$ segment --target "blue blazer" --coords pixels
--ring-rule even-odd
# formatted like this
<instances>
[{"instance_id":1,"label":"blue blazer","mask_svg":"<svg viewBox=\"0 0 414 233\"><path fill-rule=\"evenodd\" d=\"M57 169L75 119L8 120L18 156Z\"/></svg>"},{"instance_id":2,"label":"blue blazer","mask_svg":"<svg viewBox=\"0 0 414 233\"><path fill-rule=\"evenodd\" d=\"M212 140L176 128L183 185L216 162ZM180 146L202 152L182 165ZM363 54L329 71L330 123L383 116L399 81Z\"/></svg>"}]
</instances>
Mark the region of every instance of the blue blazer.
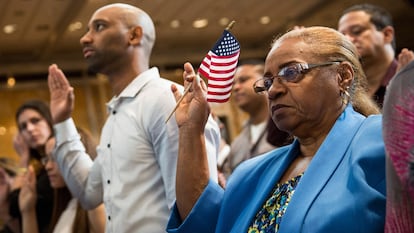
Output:
<instances>
[{"instance_id":1,"label":"blue blazer","mask_svg":"<svg viewBox=\"0 0 414 233\"><path fill-rule=\"evenodd\" d=\"M385 155L381 124L381 116L377 115L366 118L348 106L338 119L315 155L297 186L295 192L281 221L279 233L354 233L358 232L365 233L383 232L385 216ZM256 214L268 198L275 185L298 153L299 143L295 140L291 145L276 149L261 156L248 160L240 165L231 176L225 191L214 182L210 181L187 218L182 223L175 206L167 227L167 232L200 233L239 233L246 232Z\"/></svg>"}]
</instances>

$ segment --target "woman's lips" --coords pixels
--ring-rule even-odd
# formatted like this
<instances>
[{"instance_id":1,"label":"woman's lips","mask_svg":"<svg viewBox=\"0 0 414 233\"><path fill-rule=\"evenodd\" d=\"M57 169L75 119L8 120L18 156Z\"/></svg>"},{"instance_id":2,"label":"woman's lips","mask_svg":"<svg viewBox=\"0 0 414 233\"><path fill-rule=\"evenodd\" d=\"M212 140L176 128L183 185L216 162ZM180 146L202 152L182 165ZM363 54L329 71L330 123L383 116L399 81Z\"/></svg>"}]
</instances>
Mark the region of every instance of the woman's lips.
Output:
<instances>
[{"instance_id":1,"label":"woman's lips","mask_svg":"<svg viewBox=\"0 0 414 233\"><path fill-rule=\"evenodd\" d=\"M53 180L57 178L58 176L58 175L54 173L50 173L49 175L48 173L49 180Z\"/></svg>"}]
</instances>

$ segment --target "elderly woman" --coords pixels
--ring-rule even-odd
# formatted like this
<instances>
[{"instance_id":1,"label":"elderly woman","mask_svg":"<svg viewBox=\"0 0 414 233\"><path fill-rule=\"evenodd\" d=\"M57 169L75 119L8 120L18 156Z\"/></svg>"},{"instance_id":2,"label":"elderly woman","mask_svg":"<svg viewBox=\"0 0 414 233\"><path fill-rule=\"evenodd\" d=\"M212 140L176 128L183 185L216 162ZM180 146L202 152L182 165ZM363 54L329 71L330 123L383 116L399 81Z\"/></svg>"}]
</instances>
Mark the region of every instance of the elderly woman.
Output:
<instances>
[{"instance_id":1,"label":"elderly woman","mask_svg":"<svg viewBox=\"0 0 414 233\"><path fill-rule=\"evenodd\" d=\"M203 82L193 82L195 76L193 68L187 62L184 73L185 85L193 84L192 90L180 104L176 113L176 120L180 129L179 153L176 184L177 198L175 207L167 227L168 232L312 232L382 232L384 228L385 204L385 153L381 130L381 115L371 115L379 112L362 87L365 78L355 48L349 40L335 30L323 27L311 27L290 31L275 41L266 59L264 78L255 84L255 91L267 93L271 116L278 128L293 135L295 139L293 143L242 163L230 177L226 191L209 179L203 134L209 110L205 95L206 88ZM177 99L182 95L173 87L171 87Z\"/></svg>"}]
</instances>

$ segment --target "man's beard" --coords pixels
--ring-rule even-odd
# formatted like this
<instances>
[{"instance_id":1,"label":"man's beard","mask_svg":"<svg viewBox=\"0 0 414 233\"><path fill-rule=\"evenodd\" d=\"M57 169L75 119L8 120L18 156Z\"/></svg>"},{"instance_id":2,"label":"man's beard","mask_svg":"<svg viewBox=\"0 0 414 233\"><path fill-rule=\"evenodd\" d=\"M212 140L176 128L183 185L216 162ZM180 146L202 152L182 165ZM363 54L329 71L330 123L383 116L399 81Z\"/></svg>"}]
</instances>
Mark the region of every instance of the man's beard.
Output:
<instances>
[{"instance_id":1,"label":"man's beard","mask_svg":"<svg viewBox=\"0 0 414 233\"><path fill-rule=\"evenodd\" d=\"M113 69L118 69L123 60L125 60L125 54L117 52L114 52L110 50L106 50L105 52L97 52L86 60L88 65L88 69L90 72L97 73L107 74L107 72L109 72Z\"/></svg>"},{"instance_id":2,"label":"man's beard","mask_svg":"<svg viewBox=\"0 0 414 233\"><path fill-rule=\"evenodd\" d=\"M95 62L87 61L88 67L88 71L94 73L99 73L101 69L100 67L102 66L100 65L99 64Z\"/></svg>"},{"instance_id":3,"label":"man's beard","mask_svg":"<svg viewBox=\"0 0 414 233\"><path fill-rule=\"evenodd\" d=\"M102 56L99 54L95 54L95 56L91 57L89 57L86 61L88 65L88 71L92 72L93 73L102 73L105 68L105 67L109 66L106 64L110 64L113 59L108 59L108 56Z\"/></svg>"}]
</instances>

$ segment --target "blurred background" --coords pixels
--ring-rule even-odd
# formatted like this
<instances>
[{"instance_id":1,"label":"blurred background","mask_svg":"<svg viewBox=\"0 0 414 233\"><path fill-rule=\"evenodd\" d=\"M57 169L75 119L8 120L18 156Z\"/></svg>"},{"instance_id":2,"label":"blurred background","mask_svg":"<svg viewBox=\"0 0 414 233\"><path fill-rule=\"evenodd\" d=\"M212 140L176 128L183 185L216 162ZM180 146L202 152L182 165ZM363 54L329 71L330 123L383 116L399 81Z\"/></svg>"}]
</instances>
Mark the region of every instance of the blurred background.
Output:
<instances>
[{"instance_id":1,"label":"blurred background","mask_svg":"<svg viewBox=\"0 0 414 233\"><path fill-rule=\"evenodd\" d=\"M379 5L387 9L393 16L396 33L397 53L404 47L414 49L414 4L408 0L383 0L367 1L353 0L343 1L321 0L263 0L259 1L245 0L205 0L201 1L179 0L141 0L119 1L97 0L0 0L0 156L16 157L12 144L12 140L17 131L15 120L15 112L18 106L28 99L42 99L49 102L49 94L46 81L48 66L53 63L58 64L66 74L75 88L76 100L74 118L79 126L89 129L95 138L99 138L100 130L106 117L105 103L111 98L110 88L105 77L88 72L84 61L78 39L84 34L88 20L94 11L101 6L110 3L119 2L128 3L139 7L148 12L154 20L157 33L157 39L152 58L152 65L159 67L162 76L181 83L183 62L190 61L197 66L231 20L237 21L232 31L241 43L241 59L254 58L264 59L273 38L297 25L308 26L321 25L335 28L342 11L352 5L365 2ZM245 117L231 101L225 104L213 104L213 110L225 124L228 133L226 138L229 142L237 135Z\"/></svg>"}]
</instances>

